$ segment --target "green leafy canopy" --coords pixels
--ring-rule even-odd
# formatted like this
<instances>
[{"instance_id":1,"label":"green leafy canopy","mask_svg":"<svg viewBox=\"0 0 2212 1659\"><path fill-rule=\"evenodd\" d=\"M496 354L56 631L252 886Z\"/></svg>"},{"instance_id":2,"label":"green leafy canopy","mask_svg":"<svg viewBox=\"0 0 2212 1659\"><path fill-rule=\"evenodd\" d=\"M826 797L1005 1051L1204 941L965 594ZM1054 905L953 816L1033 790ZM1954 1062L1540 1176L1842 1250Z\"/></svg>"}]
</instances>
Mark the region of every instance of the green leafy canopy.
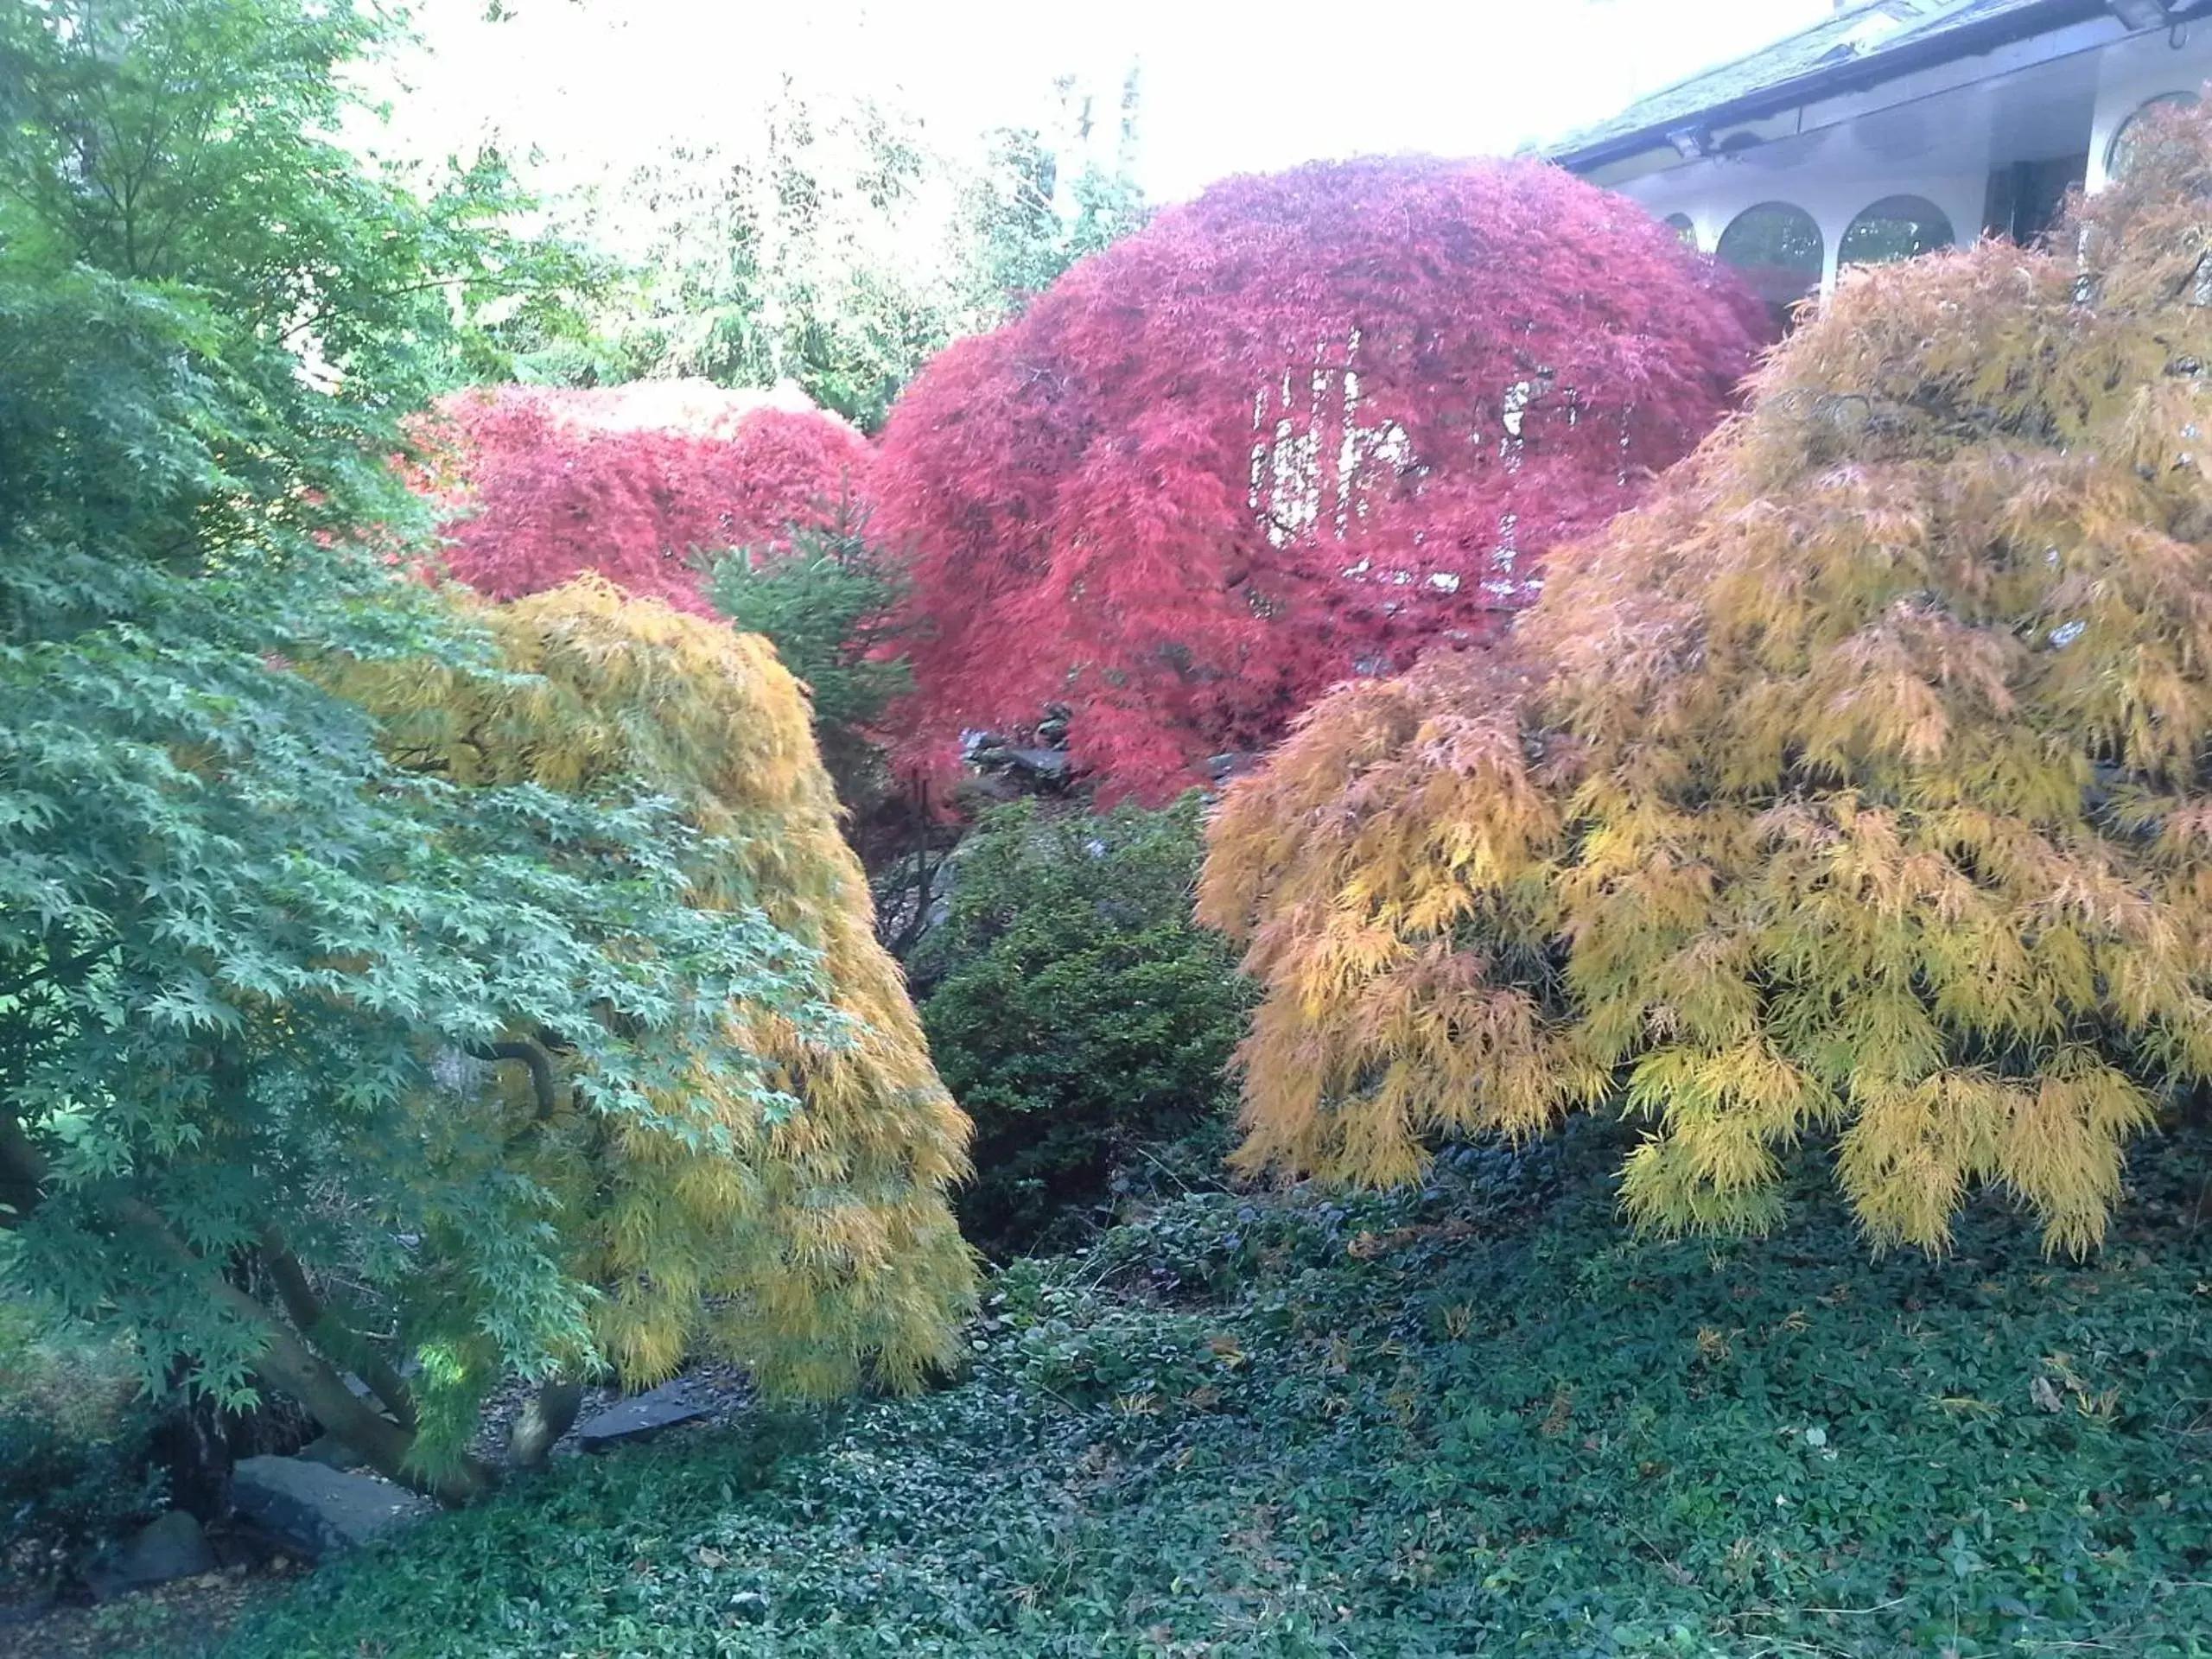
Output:
<instances>
[{"instance_id":1,"label":"green leafy canopy","mask_svg":"<svg viewBox=\"0 0 2212 1659\"><path fill-rule=\"evenodd\" d=\"M772 1121L790 1098L730 1033L733 1003L818 1021L814 952L744 902L712 909L686 902L707 846L669 802L627 785L577 796L530 783L467 786L387 758L373 719L327 687L326 664L401 661L498 677L489 645L404 575L417 515L387 462L404 446L397 418L499 341L470 308L495 291L558 304L564 256L539 254L499 229L518 204L496 162L461 168L432 189L365 168L336 143L346 60L386 37L391 20L375 8L296 0L39 0L0 16L0 1276L133 1336L150 1385L182 1382L232 1400L273 1377L323 1411L336 1375L294 1329L369 1376L410 1437L383 1448L417 1475L450 1466L497 1375L588 1363L591 1286L573 1269L556 1203L500 1154L515 1126L473 1056L515 1030L553 1041L601 1119L707 1136L664 1106L703 1074ZM349 1284L422 1373L404 1390L361 1336L367 1313L269 1306L270 1278L305 1262L321 1282Z\"/></svg>"},{"instance_id":2,"label":"green leafy canopy","mask_svg":"<svg viewBox=\"0 0 2212 1659\"><path fill-rule=\"evenodd\" d=\"M961 1199L971 1236L991 1248L1032 1244L1102 1195L1118 1159L1226 1122L1227 1066L1252 998L1227 943L1190 919L1190 893L1199 861L1201 797L1194 791L1167 809L1046 814L1031 799L994 809L952 860L945 918L925 936L912 962L932 1052L945 1081L976 1122L978 1179Z\"/></svg>"}]
</instances>

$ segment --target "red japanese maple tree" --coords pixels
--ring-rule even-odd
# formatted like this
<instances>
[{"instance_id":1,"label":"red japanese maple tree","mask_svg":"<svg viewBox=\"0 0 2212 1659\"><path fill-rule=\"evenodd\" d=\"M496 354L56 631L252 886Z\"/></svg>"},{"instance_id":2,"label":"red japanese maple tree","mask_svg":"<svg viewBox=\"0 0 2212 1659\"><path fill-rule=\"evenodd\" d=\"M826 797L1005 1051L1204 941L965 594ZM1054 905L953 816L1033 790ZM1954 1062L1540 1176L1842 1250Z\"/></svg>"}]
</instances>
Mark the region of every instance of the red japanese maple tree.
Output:
<instances>
[{"instance_id":1,"label":"red japanese maple tree","mask_svg":"<svg viewBox=\"0 0 2212 1659\"><path fill-rule=\"evenodd\" d=\"M1529 599L1547 551L1601 524L1718 422L1757 349L1763 315L1741 289L1633 204L1537 162L1408 158L1322 164L1226 181L1071 270L1014 323L942 352L896 404L879 445L874 528L911 554L919 613L907 759L941 765L963 728L1027 726L1052 702L1071 705L1074 756L1117 790L1154 794L1188 780L1204 756L1262 747L1332 682L1401 670L1430 641L1480 641Z\"/></svg>"},{"instance_id":2,"label":"red japanese maple tree","mask_svg":"<svg viewBox=\"0 0 2212 1659\"><path fill-rule=\"evenodd\" d=\"M689 610L706 612L695 556L741 547L765 550L786 546L792 526L828 524L842 502L864 495L871 455L864 438L849 424L788 396L734 392L698 381L659 381L593 391L513 386L463 391L442 401L428 432L435 463L426 486L449 515L445 526L450 575L501 601L557 587L588 569L635 594L655 596Z\"/></svg>"}]
</instances>

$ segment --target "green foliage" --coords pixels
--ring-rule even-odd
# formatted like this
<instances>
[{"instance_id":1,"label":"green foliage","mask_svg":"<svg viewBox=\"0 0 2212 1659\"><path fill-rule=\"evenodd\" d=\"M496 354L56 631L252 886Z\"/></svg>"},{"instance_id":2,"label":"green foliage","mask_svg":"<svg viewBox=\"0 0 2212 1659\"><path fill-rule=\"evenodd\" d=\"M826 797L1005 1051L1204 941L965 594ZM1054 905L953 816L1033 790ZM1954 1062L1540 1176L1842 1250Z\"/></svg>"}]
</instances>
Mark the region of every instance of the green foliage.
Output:
<instances>
[{"instance_id":1,"label":"green foliage","mask_svg":"<svg viewBox=\"0 0 2212 1659\"><path fill-rule=\"evenodd\" d=\"M1194 792L1162 811L1125 805L1105 814L1044 812L1030 799L990 811L956 856L946 918L925 937L911 966L924 995L923 1019L940 1073L976 1122L977 1179L960 1205L970 1236L995 1249L1033 1242L1077 1206L1097 1198L1116 1162L1141 1145L1191 1133L1219 1120L1227 1090L1224 1072L1250 1001L1229 948L1189 920L1189 896L1198 863L1201 798Z\"/></svg>"},{"instance_id":2,"label":"green foliage","mask_svg":"<svg viewBox=\"0 0 2212 1659\"><path fill-rule=\"evenodd\" d=\"M912 688L912 674L897 643L906 625L898 616L909 588L898 561L867 537L864 512L846 502L826 528L795 527L789 550L765 553L746 549L716 560L708 574L704 596L740 631L765 636L775 647L779 661L809 687L817 735L842 800L853 807L873 788L880 756L873 734L887 706Z\"/></svg>"},{"instance_id":3,"label":"green foliage","mask_svg":"<svg viewBox=\"0 0 2212 1659\"><path fill-rule=\"evenodd\" d=\"M16 1007L0 1043L0 1161L20 1226L0 1240L0 1270L135 1332L149 1383L184 1360L199 1388L238 1395L268 1338L215 1279L213 1265L281 1224L303 1254L387 1287L411 1282L436 1313L412 1338L435 1342L448 1322L527 1370L579 1348L582 1295L543 1246L546 1198L483 1156L484 1122L451 1111L417 1120L449 1058L524 1020L570 1033L615 1113L640 1109L690 1042L739 1077L759 1074L723 1034L721 1010L732 995L804 996L804 955L753 911L712 916L685 906L690 835L658 801L569 799L533 787L463 791L391 764L364 714L289 665L334 655L487 667L482 651L367 548L315 543L378 510L379 467L350 440L268 422L259 391L293 366L186 299L84 273L51 278L0 269L0 354L24 369L0 413L8 483L0 518L0 990ZM401 1233L435 1243L412 1257L391 1243Z\"/></svg>"},{"instance_id":4,"label":"green foliage","mask_svg":"<svg viewBox=\"0 0 2212 1659\"><path fill-rule=\"evenodd\" d=\"M1075 260L1141 224L1145 209L1128 166L1136 110L1134 79L1123 87L1115 164L1077 159L1091 124L1090 101L1069 83L1058 86L1062 131L1007 128L991 135L981 162L954 158L926 146L917 118L870 101L810 96L790 84L766 111L758 137L729 148L678 149L631 178L619 196L598 206L578 224L579 234L628 258L637 269L634 287L602 307L591 331L550 331L520 364L525 378L580 386L641 378L696 376L737 388L796 382L813 401L873 432L923 361L953 339L995 327Z\"/></svg>"},{"instance_id":5,"label":"green foliage","mask_svg":"<svg viewBox=\"0 0 2212 1659\"><path fill-rule=\"evenodd\" d=\"M912 258L912 242L930 234L920 219L929 163L912 123L864 100L849 105L811 100L789 86L767 112L757 142L734 150L680 149L638 174L591 228L601 241L633 250L641 272L639 288L602 318L603 359L580 361L573 346L531 364L541 376L586 374L595 379L697 375L727 386L766 387L793 380L817 404L872 429L921 360L948 338L947 296L935 273Z\"/></svg>"},{"instance_id":6,"label":"green foliage","mask_svg":"<svg viewBox=\"0 0 2212 1659\"><path fill-rule=\"evenodd\" d=\"M25 0L0 17L0 213L10 257L83 264L134 283L188 284L232 326L303 357L318 387L345 386L345 401L384 408L458 378L505 376L504 340L570 325L588 263L560 241L518 237L510 227L527 202L515 189L503 156L489 149L435 176L413 168L365 168L336 137L355 100L334 67L376 51L393 37L393 13L363 0L308 6L299 1ZM290 394L273 382L258 388L295 422L309 405L309 386Z\"/></svg>"},{"instance_id":7,"label":"green foliage","mask_svg":"<svg viewBox=\"0 0 2212 1659\"><path fill-rule=\"evenodd\" d=\"M77 1331L48 1329L17 1304L0 1301L0 1595L10 1580L45 1579L79 1547L113 1536L124 1525L149 1515L162 1499L159 1478L148 1472L148 1452L155 1421L126 1355Z\"/></svg>"},{"instance_id":8,"label":"green foliage","mask_svg":"<svg viewBox=\"0 0 2212 1659\"><path fill-rule=\"evenodd\" d=\"M1115 162L1109 168L1093 156L1078 161L1079 138L1094 125L1094 100L1065 79L1057 87L1071 130L1054 138L1033 128L1004 128L990 135L986 162L963 185L956 228L959 287L967 308L982 327L994 326L1017 313L1077 259L1141 227L1147 215L1142 193L1129 172L1137 126L1139 82L1133 70L1121 89Z\"/></svg>"},{"instance_id":9,"label":"green foliage","mask_svg":"<svg viewBox=\"0 0 2212 1659\"><path fill-rule=\"evenodd\" d=\"M274 1381L383 1468L463 1497L482 1479L462 1459L479 1401L502 1377L616 1363L665 1370L694 1332L674 1325L728 1260L662 1271L644 1317L605 1317L605 1256L640 1283L646 1266L619 1254L680 1233L696 1209L666 1204L662 1233L631 1229L600 1255L599 1217L549 1182L532 1141L563 1134L686 1178L696 1205L741 1201L770 1232L800 1210L816 1243L859 1225L836 1183L858 1173L899 1218L863 1230L885 1255L928 1233L933 1286L911 1283L909 1261L845 1272L847 1325L785 1368L806 1379L850 1376L874 1338L906 1376L941 1345L968 1267L936 1188L958 1169L960 1124L919 1052L828 1005L842 958L911 1027L893 974L844 942L867 934L864 890L842 858L798 696L757 645L696 625L772 681L781 708L756 729L831 855L809 864L766 810L704 830L651 764L679 747L647 709L583 756L537 741L538 777L508 757L405 751L337 681L402 681L555 715L572 704L502 661L497 644L404 568L419 513L388 460L406 448L397 420L471 344L466 300L504 245L482 225L505 201L486 188L430 199L365 173L331 140L348 54L378 37L372 13L308 0L129 0L15 7L0 15L10 108L0 134L0 1284L29 1286L65 1312L125 1333L150 1390L176 1379L227 1402ZM785 1067L835 1085L832 1136L869 1117L873 1069L907 1058L897 1096L937 1137L926 1150L881 1133L866 1159L821 1161L766 1134L798 1106ZM680 678L674 658L616 617L598 641L597 671ZM746 1306L756 1327L794 1311L808 1256L790 1251L791 1272ZM531 1052L567 1084L565 1119L514 1082ZM396 1423L355 1402L338 1368L366 1379ZM724 753L733 704L761 687L718 683ZM627 1202L650 1177L609 1179Z\"/></svg>"},{"instance_id":10,"label":"green foliage","mask_svg":"<svg viewBox=\"0 0 2212 1659\"><path fill-rule=\"evenodd\" d=\"M1510 1652L1541 1659L1855 1659L1941 1652L1989 1659L2088 1647L2155 1659L2202 1659L2212 1620L2212 1481L2198 1451L2212 1373L2199 1332L2212 1243L2196 1216L2211 1147L2182 1144L2128 1198L2101 1265L2050 1264L2033 1229L1998 1203L1971 1203L1948 1262L1900 1250L1869 1263L1822 1169L1792 1170L1793 1227L1767 1244L1624 1238L1613 1212L1621 1126L1586 1119L1525 1151L1465 1147L1440 1160L1427 1190L1340 1198L1309 1186L1259 1197L1208 1192L1164 1205L1075 1259L1016 1263L995 1283L967 1384L938 1394L823 1420L810 1447L787 1421L607 1459L330 1570L225 1648L224 1659L515 1656L547 1650L798 1659L872 1654L991 1658L1457 1659Z\"/></svg>"}]
</instances>

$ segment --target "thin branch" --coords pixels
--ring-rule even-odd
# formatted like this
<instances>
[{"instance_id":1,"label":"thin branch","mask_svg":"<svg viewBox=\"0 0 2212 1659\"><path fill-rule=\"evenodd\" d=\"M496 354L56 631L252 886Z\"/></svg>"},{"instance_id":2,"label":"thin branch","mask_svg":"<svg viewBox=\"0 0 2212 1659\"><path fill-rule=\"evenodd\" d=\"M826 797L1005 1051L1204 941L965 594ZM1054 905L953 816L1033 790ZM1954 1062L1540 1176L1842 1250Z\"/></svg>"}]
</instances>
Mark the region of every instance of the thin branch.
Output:
<instances>
[{"instance_id":1,"label":"thin branch","mask_svg":"<svg viewBox=\"0 0 2212 1659\"><path fill-rule=\"evenodd\" d=\"M550 1058L537 1044L525 1040L505 1040L489 1044L470 1044L466 1052L473 1058L491 1062L507 1061L524 1065L531 1077L536 1108L533 1123L541 1125L550 1120L557 1109L557 1084Z\"/></svg>"},{"instance_id":2,"label":"thin branch","mask_svg":"<svg viewBox=\"0 0 2212 1659\"><path fill-rule=\"evenodd\" d=\"M419 1415L410 1387L391 1363L365 1338L336 1321L314 1290L303 1268L278 1229L272 1223L264 1228L261 1243L262 1254L288 1316L301 1332L311 1338L344 1338L346 1350L338 1357L353 1364L357 1373L401 1427L412 1430L418 1426Z\"/></svg>"}]
</instances>

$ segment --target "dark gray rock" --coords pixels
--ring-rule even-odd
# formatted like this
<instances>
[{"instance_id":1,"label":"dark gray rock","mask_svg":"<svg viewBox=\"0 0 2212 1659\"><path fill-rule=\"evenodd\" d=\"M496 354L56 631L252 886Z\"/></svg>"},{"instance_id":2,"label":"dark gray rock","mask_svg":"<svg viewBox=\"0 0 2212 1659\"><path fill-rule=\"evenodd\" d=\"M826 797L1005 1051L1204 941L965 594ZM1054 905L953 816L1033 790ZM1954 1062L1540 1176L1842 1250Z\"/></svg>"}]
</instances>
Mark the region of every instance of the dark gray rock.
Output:
<instances>
[{"instance_id":1,"label":"dark gray rock","mask_svg":"<svg viewBox=\"0 0 2212 1659\"><path fill-rule=\"evenodd\" d=\"M99 1599L215 1571L219 1564L196 1518L184 1510L169 1510L149 1523L111 1555L86 1571L86 1581Z\"/></svg>"},{"instance_id":2,"label":"dark gray rock","mask_svg":"<svg viewBox=\"0 0 2212 1659\"><path fill-rule=\"evenodd\" d=\"M581 1423L575 1431L577 1443L588 1451L600 1451L613 1445L646 1440L674 1427L704 1420L714 1414L722 1402L719 1395L704 1381L682 1376L650 1390L619 1401Z\"/></svg>"},{"instance_id":3,"label":"dark gray rock","mask_svg":"<svg viewBox=\"0 0 2212 1659\"><path fill-rule=\"evenodd\" d=\"M1220 785L1255 769L1262 758L1261 753L1249 751L1231 751L1209 756L1205 763L1211 782Z\"/></svg>"},{"instance_id":4,"label":"dark gray rock","mask_svg":"<svg viewBox=\"0 0 2212 1659\"><path fill-rule=\"evenodd\" d=\"M1016 769L1031 773L1041 779L1059 779L1067 776L1071 763L1069 754L1064 750L1040 748L1014 748L1003 751L1007 764Z\"/></svg>"},{"instance_id":5,"label":"dark gray rock","mask_svg":"<svg viewBox=\"0 0 2212 1659\"><path fill-rule=\"evenodd\" d=\"M360 1469L366 1465L359 1455L334 1435L325 1433L300 1448L294 1455L301 1459L319 1464L332 1469L343 1471Z\"/></svg>"},{"instance_id":6,"label":"dark gray rock","mask_svg":"<svg viewBox=\"0 0 2212 1659\"><path fill-rule=\"evenodd\" d=\"M430 1502L377 1477L334 1470L322 1464L296 1458L257 1457L242 1460L233 1470L231 1495L236 1513L313 1558L354 1548L432 1511Z\"/></svg>"},{"instance_id":7,"label":"dark gray rock","mask_svg":"<svg viewBox=\"0 0 2212 1659\"><path fill-rule=\"evenodd\" d=\"M1065 785L1071 774L1071 758L1065 747L1020 745L994 733L970 732L963 735L963 750L964 760L982 774L1001 774L1013 780L1049 788Z\"/></svg>"}]
</instances>

